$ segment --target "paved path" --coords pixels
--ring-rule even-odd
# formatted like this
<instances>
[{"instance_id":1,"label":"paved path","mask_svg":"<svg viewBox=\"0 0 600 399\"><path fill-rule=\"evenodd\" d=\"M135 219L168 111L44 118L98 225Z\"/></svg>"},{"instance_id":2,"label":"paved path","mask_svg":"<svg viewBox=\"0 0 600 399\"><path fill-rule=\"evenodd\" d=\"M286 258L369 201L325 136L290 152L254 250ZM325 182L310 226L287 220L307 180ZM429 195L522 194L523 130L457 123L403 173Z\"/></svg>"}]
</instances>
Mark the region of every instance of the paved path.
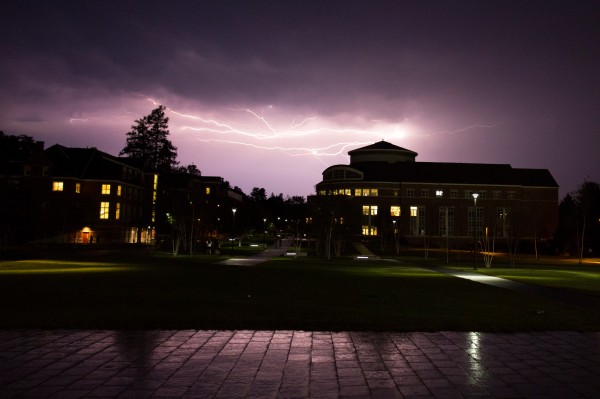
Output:
<instances>
[{"instance_id":1,"label":"paved path","mask_svg":"<svg viewBox=\"0 0 600 399\"><path fill-rule=\"evenodd\" d=\"M264 262L275 257L284 255L288 250L293 240L285 239L281 240L280 244L275 246L270 247L263 251L255 255L247 257L233 257L229 259L219 262L219 263L224 265L241 266L254 266Z\"/></svg>"},{"instance_id":2,"label":"paved path","mask_svg":"<svg viewBox=\"0 0 600 399\"><path fill-rule=\"evenodd\" d=\"M506 334L447 332L423 333L315 332L293 331L88 331L84 330L22 331L0 331L0 397L40 397L63 398L90 397L131 398L164 397L266 398L347 397L414 398L429 397L452 398L597 398L600 394L600 333L561 332Z\"/></svg>"},{"instance_id":3,"label":"paved path","mask_svg":"<svg viewBox=\"0 0 600 399\"><path fill-rule=\"evenodd\" d=\"M596 312L600 312L600 296L589 294L579 291L570 289L530 284L483 274L477 272L477 270L469 271L464 271L449 269L442 267L436 267L420 266L434 271L485 284L520 292L539 296L569 305L589 310Z\"/></svg>"}]
</instances>

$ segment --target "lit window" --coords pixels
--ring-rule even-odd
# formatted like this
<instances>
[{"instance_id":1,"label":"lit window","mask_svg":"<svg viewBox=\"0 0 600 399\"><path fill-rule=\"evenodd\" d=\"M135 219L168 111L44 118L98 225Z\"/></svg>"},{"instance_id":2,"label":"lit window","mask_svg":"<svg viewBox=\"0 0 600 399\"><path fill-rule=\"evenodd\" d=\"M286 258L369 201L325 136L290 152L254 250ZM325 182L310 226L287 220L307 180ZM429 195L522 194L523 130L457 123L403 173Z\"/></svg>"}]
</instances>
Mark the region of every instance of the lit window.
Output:
<instances>
[{"instance_id":1,"label":"lit window","mask_svg":"<svg viewBox=\"0 0 600 399\"><path fill-rule=\"evenodd\" d=\"M377 227L374 226L364 225L362 227L362 234L366 236L377 236Z\"/></svg>"},{"instance_id":2,"label":"lit window","mask_svg":"<svg viewBox=\"0 0 600 399\"><path fill-rule=\"evenodd\" d=\"M415 206L411 206L410 209L410 216L413 217L417 217L418 213L418 208Z\"/></svg>"},{"instance_id":3,"label":"lit window","mask_svg":"<svg viewBox=\"0 0 600 399\"><path fill-rule=\"evenodd\" d=\"M101 202L100 205L100 219L109 219L109 202Z\"/></svg>"},{"instance_id":4,"label":"lit window","mask_svg":"<svg viewBox=\"0 0 600 399\"><path fill-rule=\"evenodd\" d=\"M370 191L370 195L373 196L378 196L378 189L371 189Z\"/></svg>"},{"instance_id":5,"label":"lit window","mask_svg":"<svg viewBox=\"0 0 600 399\"><path fill-rule=\"evenodd\" d=\"M205 192L207 195L210 194L211 190L210 187L206 187Z\"/></svg>"},{"instance_id":6,"label":"lit window","mask_svg":"<svg viewBox=\"0 0 600 399\"><path fill-rule=\"evenodd\" d=\"M362 210L362 214L365 215L373 215L373 216L377 215L378 211L378 206L374 205L363 205Z\"/></svg>"},{"instance_id":7,"label":"lit window","mask_svg":"<svg viewBox=\"0 0 600 399\"><path fill-rule=\"evenodd\" d=\"M154 176L153 189L156 190L157 190L158 180L158 174L155 174Z\"/></svg>"},{"instance_id":8,"label":"lit window","mask_svg":"<svg viewBox=\"0 0 600 399\"><path fill-rule=\"evenodd\" d=\"M436 197L443 197L443 190L436 190Z\"/></svg>"},{"instance_id":9,"label":"lit window","mask_svg":"<svg viewBox=\"0 0 600 399\"><path fill-rule=\"evenodd\" d=\"M390 211L390 216L396 217L400 217L401 215L401 207L399 206L391 206Z\"/></svg>"},{"instance_id":10,"label":"lit window","mask_svg":"<svg viewBox=\"0 0 600 399\"><path fill-rule=\"evenodd\" d=\"M60 181L54 181L52 187L52 191L63 191L64 187L64 182Z\"/></svg>"},{"instance_id":11,"label":"lit window","mask_svg":"<svg viewBox=\"0 0 600 399\"><path fill-rule=\"evenodd\" d=\"M362 189L355 189L355 196L362 196Z\"/></svg>"},{"instance_id":12,"label":"lit window","mask_svg":"<svg viewBox=\"0 0 600 399\"><path fill-rule=\"evenodd\" d=\"M75 191L76 193L80 193L81 191L81 183L76 183L75 186Z\"/></svg>"},{"instance_id":13,"label":"lit window","mask_svg":"<svg viewBox=\"0 0 600 399\"><path fill-rule=\"evenodd\" d=\"M117 185L117 196L121 196L122 191L122 187L121 185Z\"/></svg>"},{"instance_id":14,"label":"lit window","mask_svg":"<svg viewBox=\"0 0 600 399\"><path fill-rule=\"evenodd\" d=\"M115 219L118 220L120 219L121 204L120 203L116 203L115 214Z\"/></svg>"},{"instance_id":15,"label":"lit window","mask_svg":"<svg viewBox=\"0 0 600 399\"><path fill-rule=\"evenodd\" d=\"M108 195L110 194L111 186L110 184L102 184L101 191L102 194L104 195Z\"/></svg>"}]
</instances>

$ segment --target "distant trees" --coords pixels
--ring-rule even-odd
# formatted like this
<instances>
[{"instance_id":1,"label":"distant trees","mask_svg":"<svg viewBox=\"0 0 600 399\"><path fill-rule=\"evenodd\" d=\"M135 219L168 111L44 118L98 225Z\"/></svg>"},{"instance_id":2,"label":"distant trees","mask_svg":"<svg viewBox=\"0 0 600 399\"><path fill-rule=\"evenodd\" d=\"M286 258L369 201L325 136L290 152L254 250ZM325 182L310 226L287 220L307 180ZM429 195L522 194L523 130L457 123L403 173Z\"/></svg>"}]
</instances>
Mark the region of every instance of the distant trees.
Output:
<instances>
[{"instance_id":1,"label":"distant trees","mask_svg":"<svg viewBox=\"0 0 600 399\"><path fill-rule=\"evenodd\" d=\"M572 192L567 194L560 204L559 209L560 220L557 235L558 239L568 250L572 254L576 251L581 263L584 255L595 252L600 252L600 186L597 182L585 181L577 189Z\"/></svg>"},{"instance_id":2,"label":"distant trees","mask_svg":"<svg viewBox=\"0 0 600 399\"><path fill-rule=\"evenodd\" d=\"M126 143L125 147L121 150L120 155L143 160L147 168L152 171L157 172L167 173L171 171L178 165L177 159L177 150L168 138L169 133L168 126L169 118L165 116L165 107L161 105L156 108L148 115L136 120L136 124L131 126L131 131L127 133Z\"/></svg>"}]
</instances>

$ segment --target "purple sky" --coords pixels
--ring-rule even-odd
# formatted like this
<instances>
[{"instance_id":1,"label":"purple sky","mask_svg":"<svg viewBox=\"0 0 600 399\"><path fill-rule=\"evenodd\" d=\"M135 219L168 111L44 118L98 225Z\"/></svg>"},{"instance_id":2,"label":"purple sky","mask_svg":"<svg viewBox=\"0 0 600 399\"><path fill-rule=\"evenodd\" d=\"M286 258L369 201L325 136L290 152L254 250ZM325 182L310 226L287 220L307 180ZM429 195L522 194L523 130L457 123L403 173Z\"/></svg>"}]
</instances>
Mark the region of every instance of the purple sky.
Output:
<instances>
[{"instance_id":1,"label":"purple sky","mask_svg":"<svg viewBox=\"0 0 600 399\"><path fill-rule=\"evenodd\" d=\"M0 4L0 55L0 129L9 134L27 134L50 145L93 146L116 155L124 146L126 133L137 118L149 113L159 102L169 109L171 139L183 164L195 163L204 175L219 175L248 193L254 187L264 187L268 193L309 196L326 166L348 162L347 151L383 139L419 153L418 161L509 163L514 167L549 169L561 187L561 197L587 179L600 182L600 1L450 1L172 1L5 1Z\"/></svg>"}]
</instances>

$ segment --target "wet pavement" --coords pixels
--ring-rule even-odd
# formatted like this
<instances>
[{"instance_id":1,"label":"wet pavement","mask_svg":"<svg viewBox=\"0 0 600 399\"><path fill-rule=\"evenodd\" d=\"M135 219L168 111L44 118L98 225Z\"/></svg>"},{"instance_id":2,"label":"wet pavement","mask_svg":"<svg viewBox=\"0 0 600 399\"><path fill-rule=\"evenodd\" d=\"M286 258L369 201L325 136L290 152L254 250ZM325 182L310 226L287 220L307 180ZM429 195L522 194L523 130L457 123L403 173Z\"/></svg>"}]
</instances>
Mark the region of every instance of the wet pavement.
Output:
<instances>
[{"instance_id":1,"label":"wet pavement","mask_svg":"<svg viewBox=\"0 0 600 399\"><path fill-rule=\"evenodd\" d=\"M402 398L438 397L443 398L597 398L600 393L600 333L557 332L505 334L453 332L415 333L324 332L286 331L97 331L73 330L32 331L0 330L0 397L76 398L81 397L140 398L161 397L206 398L304 398L308 397L349 398L361 397Z\"/></svg>"}]
</instances>

